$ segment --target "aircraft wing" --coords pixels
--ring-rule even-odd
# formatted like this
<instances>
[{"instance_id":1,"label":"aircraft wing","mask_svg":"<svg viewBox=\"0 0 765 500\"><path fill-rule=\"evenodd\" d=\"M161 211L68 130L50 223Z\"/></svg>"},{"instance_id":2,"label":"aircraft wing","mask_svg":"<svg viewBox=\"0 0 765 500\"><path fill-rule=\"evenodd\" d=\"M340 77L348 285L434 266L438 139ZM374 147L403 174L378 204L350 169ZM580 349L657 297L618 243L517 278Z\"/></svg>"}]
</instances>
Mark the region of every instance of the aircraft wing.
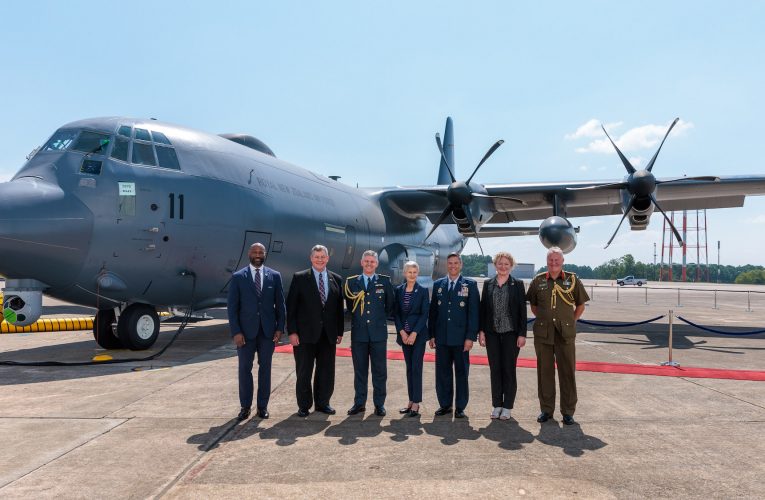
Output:
<instances>
[{"instance_id":1,"label":"aircraft wing","mask_svg":"<svg viewBox=\"0 0 765 500\"><path fill-rule=\"evenodd\" d=\"M502 223L543 219L553 215L552 208L556 198L564 205L566 217L578 217L622 214L622 189L613 185L621 181L602 181L596 182L576 181L568 182L498 184L485 184L484 188L489 196L498 196L518 199L525 203L497 198L480 198L481 208L495 214L486 223ZM746 196L765 195L765 176L729 176L712 182L708 181L691 180L658 185L655 192L657 200L665 211L696 209L742 207ZM415 216L424 215L434 222L447 204L446 193L448 185L437 186L401 187L387 189L376 192L382 204L402 215ZM592 185L596 189L580 189ZM453 223L450 219L442 223ZM665 179L656 179L660 183Z\"/></svg>"}]
</instances>

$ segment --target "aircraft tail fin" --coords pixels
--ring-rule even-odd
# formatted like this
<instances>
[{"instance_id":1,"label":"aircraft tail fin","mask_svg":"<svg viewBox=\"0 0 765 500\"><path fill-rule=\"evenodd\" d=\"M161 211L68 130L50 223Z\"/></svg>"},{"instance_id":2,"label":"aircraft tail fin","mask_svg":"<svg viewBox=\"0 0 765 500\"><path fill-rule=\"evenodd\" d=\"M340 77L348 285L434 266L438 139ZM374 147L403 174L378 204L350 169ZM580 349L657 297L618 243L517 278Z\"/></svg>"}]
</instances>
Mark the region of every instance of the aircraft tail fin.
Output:
<instances>
[{"instance_id":1,"label":"aircraft tail fin","mask_svg":"<svg viewBox=\"0 0 765 500\"><path fill-rule=\"evenodd\" d=\"M444 138L443 145L444 155L452 168L452 172L456 175L454 157L454 145L453 122L451 117L447 117L444 133ZM451 184L451 177L443 157L440 162L437 184L440 185L447 185Z\"/></svg>"}]
</instances>

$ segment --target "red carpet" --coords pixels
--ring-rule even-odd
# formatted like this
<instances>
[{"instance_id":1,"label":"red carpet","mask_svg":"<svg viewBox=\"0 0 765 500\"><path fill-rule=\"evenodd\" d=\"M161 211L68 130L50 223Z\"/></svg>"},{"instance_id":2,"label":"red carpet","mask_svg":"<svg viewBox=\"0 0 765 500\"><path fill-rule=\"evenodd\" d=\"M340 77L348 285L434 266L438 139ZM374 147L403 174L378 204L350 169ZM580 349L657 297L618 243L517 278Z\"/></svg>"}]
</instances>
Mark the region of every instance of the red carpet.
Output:
<instances>
[{"instance_id":1,"label":"red carpet","mask_svg":"<svg viewBox=\"0 0 765 500\"><path fill-rule=\"evenodd\" d=\"M729 379L736 380L765 381L765 371L716 369L712 368L690 367L674 367L655 365L649 365L580 361L577 365L577 371L642 375L697 378ZM518 358L517 366L523 368L536 368L536 358ZM471 355L470 360L472 365L488 365L487 356ZM394 360L403 360L403 354L401 350L388 351L387 358ZM337 347L337 356L344 357L351 357L351 350L347 347ZM276 347L276 352L285 353L292 353L292 345L284 345ZM435 362L435 354L431 351L427 351L424 357L425 362Z\"/></svg>"}]
</instances>

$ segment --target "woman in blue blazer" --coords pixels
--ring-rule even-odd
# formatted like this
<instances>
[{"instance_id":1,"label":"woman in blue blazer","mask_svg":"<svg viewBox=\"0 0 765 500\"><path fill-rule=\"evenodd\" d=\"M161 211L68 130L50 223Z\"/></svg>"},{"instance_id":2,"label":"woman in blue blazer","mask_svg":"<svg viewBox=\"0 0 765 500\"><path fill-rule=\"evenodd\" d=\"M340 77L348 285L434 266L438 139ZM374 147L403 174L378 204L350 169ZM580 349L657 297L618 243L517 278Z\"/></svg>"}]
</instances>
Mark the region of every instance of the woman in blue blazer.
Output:
<instances>
[{"instance_id":1,"label":"woman in blue blazer","mask_svg":"<svg viewBox=\"0 0 765 500\"><path fill-rule=\"evenodd\" d=\"M429 307L428 290L417 283L419 267L415 261L407 261L403 268L406 282L395 288L395 296L394 319L397 332L397 343L402 346L406 365L407 384L409 400L408 405L399 411L410 418L419 416L419 407L422 400L422 386L423 358L428 337L427 322Z\"/></svg>"}]
</instances>

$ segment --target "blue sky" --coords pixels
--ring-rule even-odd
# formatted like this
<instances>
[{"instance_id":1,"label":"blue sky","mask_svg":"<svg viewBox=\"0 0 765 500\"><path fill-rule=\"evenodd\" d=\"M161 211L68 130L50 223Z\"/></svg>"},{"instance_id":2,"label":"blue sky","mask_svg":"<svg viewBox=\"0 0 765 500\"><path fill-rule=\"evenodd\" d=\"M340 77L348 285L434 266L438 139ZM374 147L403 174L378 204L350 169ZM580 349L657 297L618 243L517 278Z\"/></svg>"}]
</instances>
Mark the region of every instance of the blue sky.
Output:
<instances>
[{"instance_id":1,"label":"blue sky","mask_svg":"<svg viewBox=\"0 0 765 500\"><path fill-rule=\"evenodd\" d=\"M625 173L615 153L598 147L598 138L575 132L593 119L607 124L629 157L644 164L652 155L663 128L677 115L683 120L668 139L653 171L658 176L764 174L759 143L763 133L765 74L760 61L765 50L765 4L758 2L627 2L605 1L551 2L176 2L29 2L6 4L0 24L0 180L8 180L23 163L25 156L64 123L85 117L115 115L153 117L215 133L244 132L260 137L284 160L361 186L432 184L437 177L438 155L433 138L449 115L455 119L457 177L466 177L489 146L500 137L506 141L475 177L481 183L618 179ZM765 197L749 198L744 208L708 211L709 262L717 262L716 240L721 240L723 264L764 263ZM571 263L594 265L629 252L644 261L653 261L653 242L661 246L661 217L656 214L648 231L631 233L624 226L608 251L602 249L619 217L573 219L582 228L577 249L566 258ZM486 251L509 250L522 262L543 263L544 252L536 237L484 240ZM473 241L466 251L478 251Z\"/></svg>"}]
</instances>

